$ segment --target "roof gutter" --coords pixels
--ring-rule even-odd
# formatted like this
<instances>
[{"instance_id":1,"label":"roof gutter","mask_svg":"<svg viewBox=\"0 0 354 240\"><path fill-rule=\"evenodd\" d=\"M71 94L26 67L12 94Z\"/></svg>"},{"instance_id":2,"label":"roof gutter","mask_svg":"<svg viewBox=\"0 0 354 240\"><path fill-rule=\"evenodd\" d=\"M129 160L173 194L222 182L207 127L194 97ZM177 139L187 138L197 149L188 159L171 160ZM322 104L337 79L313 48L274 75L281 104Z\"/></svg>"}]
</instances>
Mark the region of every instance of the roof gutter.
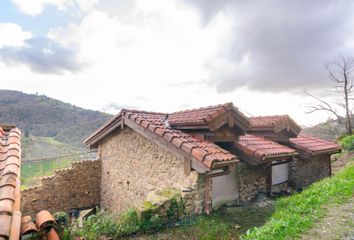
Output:
<instances>
[{"instance_id":1,"label":"roof gutter","mask_svg":"<svg viewBox=\"0 0 354 240\"><path fill-rule=\"evenodd\" d=\"M279 159L291 157L299 155L299 153L298 152L294 152L294 153L283 154L277 155L266 156L262 157L261 161L267 161L272 160L270 161L275 161Z\"/></svg>"}]
</instances>

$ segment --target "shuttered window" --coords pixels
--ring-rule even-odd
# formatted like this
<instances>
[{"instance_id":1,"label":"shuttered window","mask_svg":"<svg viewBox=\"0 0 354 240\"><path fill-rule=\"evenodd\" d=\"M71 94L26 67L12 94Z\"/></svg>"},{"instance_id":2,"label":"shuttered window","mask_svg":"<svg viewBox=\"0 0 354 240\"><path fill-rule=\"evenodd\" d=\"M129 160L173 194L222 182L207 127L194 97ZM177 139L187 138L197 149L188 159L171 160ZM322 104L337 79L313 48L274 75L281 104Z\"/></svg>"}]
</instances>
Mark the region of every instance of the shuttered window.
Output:
<instances>
[{"instance_id":1,"label":"shuttered window","mask_svg":"<svg viewBox=\"0 0 354 240\"><path fill-rule=\"evenodd\" d=\"M285 164L280 164L272 166L272 185L276 185L288 181L288 163L283 163Z\"/></svg>"}]
</instances>

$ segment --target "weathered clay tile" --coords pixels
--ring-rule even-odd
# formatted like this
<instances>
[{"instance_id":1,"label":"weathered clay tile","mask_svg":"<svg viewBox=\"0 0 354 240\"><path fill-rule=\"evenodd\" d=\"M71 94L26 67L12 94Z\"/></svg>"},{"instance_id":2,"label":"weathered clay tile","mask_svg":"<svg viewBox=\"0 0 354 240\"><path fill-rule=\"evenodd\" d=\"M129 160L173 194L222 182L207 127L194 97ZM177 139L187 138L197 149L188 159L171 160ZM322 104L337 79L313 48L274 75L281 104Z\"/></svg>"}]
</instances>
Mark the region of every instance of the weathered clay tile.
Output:
<instances>
[{"instance_id":1,"label":"weathered clay tile","mask_svg":"<svg viewBox=\"0 0 354 240\"><path fill-rule=\"evenodd\" d=\"M303 134L301 134L296 138L290 138L289 142L290 146L294 148L305 152L308 154L313 155L325 153L335 152L339 152L340 150L340 146L334 143L330 142L320 139L307 135Z\"/></svg>"},{"instance_id":2,"label":"weathered clay tile","mask_svg":"<svg viewBox=\"0 0 354 240\"><path fill-rule=\"evenodd\" d=\"M26 217L22 217L21 224L21 236L25 236L23 235L34 233L38 231L38 230L35 223L33 221L31 217L32 216L24 216Z\"/></svg>"},{"instance_id":3,"label":"weathered clay tile","mask_svg":"<svg viewBox=\"0 0 354 240\"><path fill-rule=\"evenodd\" d=\"M3 237L8 238L10 234L11 220L12 222L12 216L5 213L0 213L0 236Z\"/></svg>"},{"instance_id":4,"label":"weathered clay tile","mask_svg":"<svg viewBox=\"0 0 354 240\"><path fill-rule=\"evenodd\" d=\"M174 145L179 148L181 148L181 145L186 142L188 141L182 137L175 137L177 138L173 138L172 143Z\"/></svg>"},{"instance_id":5,"label":"weathered clay tile","mask_svg":"<svg viewBox=\"0 0 354 240\"><path fill-rule=\"evenodd\" d=\"M15 199L15 195L14 197L15 191L15 187L7 185L0 187L0 200L7 199L13 200L14 201Z\"/></svg>"},{"instance_id":6,"label":"weathered clay tile","mask_svg":"<svg viewBox=\"0 0 354 240\"><path fill-rule=\"evenodd\" d=\"M10 165L6 165L3 171L3 174L1 175L10 174L15 174L17 176L19 175L19 171L20 171L19 167L16 165L12 164Z\"/></svg>"},{"instance_id":7,"label":"weathered clay tile","mask_svg":"<svg viewBox=\"0 0 354 240\"><path fill-rule=\"evenodd\" d=\"M13 212L10 231L10 236L9 240L18 240L20 237L21 219L21 212L18 210L14 210Z\"/></svg>"},{"instance_id":8,"label":"weathered clay tile","mask_svg":"<svg viewBox=\"0 0 354 240\"><path fill-rule=\"evenodd\" d=\"M10 149L7 151L7 155L10 156L19 156L21 154L19 150L14 148L12 148L13 149Z\"/></svg>"},{"instance_id":9,"label":"weathered clay tile","mask_svg":"<svg viewBox=\"0 0 354 240\"><path fill-rule=\"evenodd\" d=\"M186 142L182 144L181 147L182 150L188 153L191 153L192 149L197 147L193 144L189 142Z\"/></svg>"},{"instance_id":10,"label":"weathered clay tile","mask_svg":"<svg viewBox=\"0 0 354 240\"><path fill-rule=\"evenodd\" d=\"M191 152L191 155L195 158L201 161L205 158L203 157L208 153L201 148L193 148Z\"/></svg>"},{"instance_id":11,"label":"weathered clay tile","mask_svg":"<svg viewBox=\"0 0 354 240\"><path fill-rule=\"evenodd\" d=\"M163 136L165 133L165 129L161 127L159 127L155 129L155 133L160 136Z\"/></svg>"},{"instance_id":12,"label":"weathered clay tile","mask_svg":"<svg viewBox=\"0 0 354 240\"><path fill-rule=\"evenodd\" d=\"M272 157L276 157L280 155L289 155L293 154L294 156L298 154L295 150L260 136L248 135L240 136L236 143L236 147L245 154L252 158L254 158L259 161L263 161L266 156L269 160Z\"/></svg>"},{"instance_id":13,"label":"weathered clay tile","mask_svg":"<svg viewBox=\"0 0 354 240\"><path fill-rule=\"evenodd\" d=\"M184 125L199 125L206 124L214 119L219 116L227 110L226 108L228 108L229 104L224 104L222 105L211 106L204 108L194 109L182 111L177 112L169 114L167 119L169 123L171 126Z\"/></svg>"},{"instance_id":14,"label":"weathered clay tile","mask_svg":"<svg viewBox=\"0 0 354 240\"><path fill-rule=\"evenodd\" d=\"M16 183L17 177L15 174L6 174L2 176L0 182L0 188L7 185L11 186L16 187Z\"/></svg>"},{"instance_id":15,"label":"weathered clay tile","mask_svg":"<svg viewBox=\"0 0 354 240\"><path fill-rule=\"evenodd\" d=\"M20 206L20 178L19 178L21 158L20 137L20 131L16 128L10 128L6 128L6 131L1 128L0 143L1 141L0 150L0 220L0 236L6 239L15 240L19 240L20 222L21 217Z\"/></svg>"},{"instance_id":16,"label":"weathered clay tile","mask_svg":"<svg viewBox=\"0 0 354 240\"><path fill-rule=\"evenodd\" d=\"M36 214L36 222L37 228L41 230L41 231L45 229L52 228L55 222L54 218L53 217L48 211L44 210L42 210Z\"/></svg>"},{"instance_id":17,"label":"weathered clay tile","mask_svg":"<svg viewBox=\"0 0 354 240\"><path fill-rule=\"evenodd\" d=\"M0 211L1 213L5 213L12 214L14 201L9 199L2 199L0 202Z\"/></svg>"},{"instance_id":18,"label":"weathered clay tile","mask_svg":"<svg viewBox=\"0 0 354 240\"><path fill-rule=\"evenodd\" d=\"M47 240L60 240L59 236L53 227L52 230L51 228L47 234L46 233L47 237Z\"/></svg>"},{"instance_id":19,"label":"weathered clay tile","mask_svg":"<svg viewBox=\"0 0 354 240\"><path fill-rule=\"evenodd\" d=\"M279 131L285 129L286 129L291 126L291 128L295 133L296 135L300 133L301 129L301 127L292 119L287 115L276 115L274 116L269 116L251 117L249 118L250 124L250 133L255 132L260 129L264 130Z\"/></svg>"},{"instance_id":20,"label":"weathered clay tile","mask_svg":"<svg viewBox=\"0 0 354 240\"><path fill-rule=\"evenodd\" d=\"M18 167L20 167L20 163L21 163L20 159L17 157L11 156L9 157L8 157L6 161L6 165L10 165L13 164L17 166Z\"/></svg>"}]
</instances>

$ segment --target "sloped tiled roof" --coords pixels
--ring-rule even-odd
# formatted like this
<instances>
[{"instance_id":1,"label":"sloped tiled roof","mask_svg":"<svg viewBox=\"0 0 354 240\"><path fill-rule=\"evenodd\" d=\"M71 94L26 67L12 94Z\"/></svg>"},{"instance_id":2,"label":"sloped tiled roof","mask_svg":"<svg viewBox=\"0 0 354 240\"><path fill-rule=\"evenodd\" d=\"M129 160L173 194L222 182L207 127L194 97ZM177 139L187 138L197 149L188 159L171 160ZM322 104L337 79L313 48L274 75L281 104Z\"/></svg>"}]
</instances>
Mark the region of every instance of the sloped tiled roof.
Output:
<instances>
[{"instance_id":1,"label":"sloped tiled roof","mask_svg":"<svg viewBox=\"0 0 354 240\"><path fill-rule=\"evenodd\" d=\"M260 136L256 136L247 134L249 135L240 136L236 144L237 149L239 150L249 157L256 160L260 162L267 160L272 160L273 158L277 158L281 156L293 156L297 155L295 150Z\"/></svg>"},{"instance_id":2,"label":"sloped tiled roof","mask_svg":"<svg viewBox=\"0 0 354 240\"><path fill-rule=\"evenodd\" d=\"M224 124L230 120L237 119L236 125L243 124L243 127L248 126L246 131L250 133L240 137L236 143L236 148L249 158L251 158L258 163L278 158L297 155L296 150L268 139L262 136L264 130L278 132L285 130L288 132L288 137L297 136L301 129L288 115L256 117L247 118L234 107L232 103L218 105L182 111L169 114L130 110L123 110L89 137L85 140L85 144L92 148L97 147L98 142L114 130L126 124L125 118L150 133L154 134L158 137L151 140L161 140L184 152L210 169L214 162L218 162L237 160L236 156L225 150L215 144L199 138L186 131L190 126L193 129L205 129L205 126L217 119L216 122L222 119L218 126ZM300 140L298 149L303 147ZM291 143L299 142L295 140ZM209 131L215 131L210 128ZM223 119L226 115L227 119Z\"/></svg>"},{"instance_id":3,"label":"sloped tiled roof","mask_svg":"<svg viewBox=\"0 0 354 240\"><path fill-rule=\"evenodd\" d=\"M274 116L268 116L250 117L249 119L251 126L250 125L250 130L271 130L275 132L282 131L280 130L287 129L287 130L291 129L297 134L301 131L301 127L292 119L287 115L276 115Z\"/></svg>"},{"instance_id":4,"label":"sloped tiled roof","mask_svg":"<svg viewBox=\"0 0 354 240\"><path fill-rule=\"evenodd\" d=\"M332 153L339 152L341 148L340 146L332 142L330 142L320 139L308 135L302 134L301 134L296 138L290 138L289 142L290 146L296 149L312 156L321 154L326 153Z\"/></svg>"},{"instance_id":5,"label":"sloped tiled roof","mask_svg":"<svg viewBox=\"0 0 354 240\"><path fill-rule=\"evenodd\" d=\"M20 205L20 171L21 157L20 136L20 132L18 128L0 125L0 239L19 239L20 233L21 218Z\"/></svg>"},{"instance_id":6,"label":"sloped tiled roof","mask_svg":"<svg viewBox=\"0 0 354 240\"><path fill-rule=\"evenodd\" d=\"M242 114L236 107L234 107L232 103L223 104L212 106L206 107L187 110L172 113L168 115L167 120L170 126L176 127L187 126L201 126L209 124L209 123L226 112L232 110L236 114L237 114L239 118L242 123L248 126L249 124L247 117Z\"/></svg>"},{"instance_id":7,"label":"sloped tiled roof","mask_svg":"<svg viewBox=\"0 0 354 240\"><path fill-rule=\"evenodd\" d=\"M168 126L166 122L167 115L165 114L149 112L124 110L122 113L123 116L131 120L138 125L151 132L154 133L162 139L170 143L182 151L190 155L202 163L210 169L214 161L224 161L235 160L236 156L232 154L218 146L212 143L203 140L195 136L186 133L180 130L174 129Z\"/></svg>"}]
</instances>

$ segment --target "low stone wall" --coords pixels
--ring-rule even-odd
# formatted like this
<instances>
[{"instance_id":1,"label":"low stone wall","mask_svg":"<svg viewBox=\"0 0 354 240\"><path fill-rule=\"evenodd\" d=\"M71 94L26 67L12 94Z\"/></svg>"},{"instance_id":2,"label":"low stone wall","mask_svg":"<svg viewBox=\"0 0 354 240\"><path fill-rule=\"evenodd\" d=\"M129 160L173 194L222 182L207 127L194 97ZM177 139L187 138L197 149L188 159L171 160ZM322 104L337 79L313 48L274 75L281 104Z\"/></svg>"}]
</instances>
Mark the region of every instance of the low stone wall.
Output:
<instances>
[{"instance_id":1,"label":"low stone wall","mask_svg":"<svg viewBox=\"0 0 354 240\"><path fill-rule=\"evenodd\" d=\"M295 188L302 188L308 185L326 177L330 175L330 155L319 155L321 156L314 157L310 159L305 159L298 157L296 160L289 164L289 177L290 185Z\"/></svg>"},{"instance_id":2,"label":"low stone wall","mask_svg":"<svg viewBox=\"0 0 354 240\"><path fill-rule=\"evenodd\" d=\"M54 176L42 178L40 185L32 188L21 191L21 201L22 215L31 215L33 216L38 212L42 210L47 210L51 212L65 211L66 213L69 209L90 207L99 205L100 201L101 162L100 160L87 160L85 161L77 162L72 164L71 168L59 170L56 171Z\"/></svg>"}]
</instances>

